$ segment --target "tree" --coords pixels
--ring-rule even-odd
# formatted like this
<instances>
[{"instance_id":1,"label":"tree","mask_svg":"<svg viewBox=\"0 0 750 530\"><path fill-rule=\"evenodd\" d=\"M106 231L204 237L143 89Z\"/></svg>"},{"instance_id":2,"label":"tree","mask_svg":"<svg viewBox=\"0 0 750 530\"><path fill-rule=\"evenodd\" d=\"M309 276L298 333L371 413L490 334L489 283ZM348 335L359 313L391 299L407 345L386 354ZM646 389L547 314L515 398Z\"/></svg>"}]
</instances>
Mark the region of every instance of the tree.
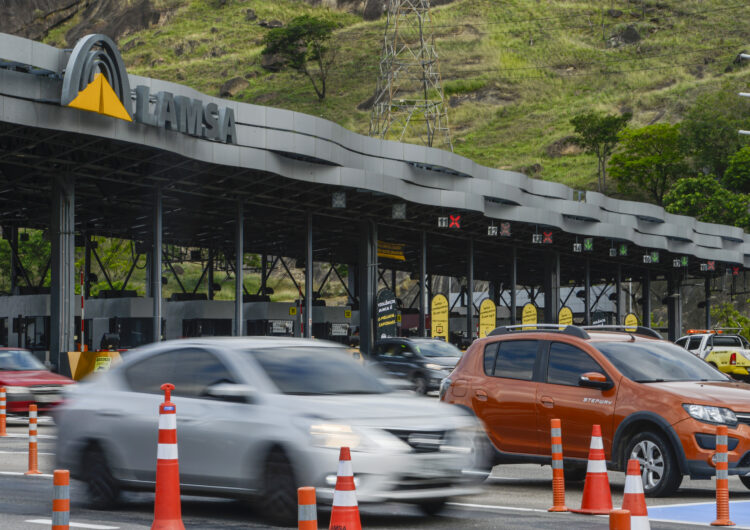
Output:
<instances>
[{"instance_id":1,"label":"tree","mask_svg":"<svg viewBox=\"0 0 750 530\"><path fill-rule=\"evenodd\" d=\"M330 40L333 32L338 25L332 21L307 15L302 15L289 22L287 26L271 29L265 36L263 40L265 47L261 54L267 55L272 54L281 55L289 67L308 77L320 101L326 97L326 82L332 65L335 59L335 47L330 46Z\"/></svg>"},{"instance_id":2,"label":"tree","mask_svg":"<svg viewBox=\"0 0 750 530\"><path fill-rule=\"evenodd\" d=\"M692 216L702 221L713 223L732 225L745 228L750 227L750 217L748 213L749 199L747 195L734 193L722 187L714 175L701 175L700 176L680 179L664 197L664 204L667 211L671 213Z\"/></svg>"},{"instance_id":3,"label":"tree","mask_svg":"<svg viewBox=\"0 0 750 530\"><path fill-rule=\"evenodd\" d=\"M687 112L682 123L682 132L689 146L694 168L707 174L711 173L722 178L729 164L729 159L741 146L738 129L747 128L747 124L750 120L750 106L744 98L737 97L733 86L725 86L720 90L701 96Z\"/></svg>"},{"instance_id":4,"label":"tree","mask_svg":"<svg viewBox=\"0 0 750 530\"><path fill-rule=\"evenodd\" d=\"M598 161L598 190L604 193L606 186L606 163L618 141L618 134L624 128L633 115L628 112L620 116L608 115L599 112L591 111L576 116L570 120L577 135L573 140L577 145L583 148L585 152L595 154Z\"/></svg>"},{"instance_id":5,"label":"tree","mask_svg":"<svg viewBox=\"0 0 750 530\"><path fill-rule=\"evenodd\" d=\"M651 125L638 129L626 129L620 135L621 151L613 155L610 162L610 173L617 181L619 191L637 198L645 197L662 206L664 195L675 181L684 176L687 169L679 126L661 123Z\"/></svg>"},{"instance_id":6,"label":"tree","mask_svg":"<svg viewBox=\"0 0 750 530\"><path fill-rule=\"evenodd\" d=\"M733 155L729 160L728 167L722 180L724 186L733 191L744 193L750 193L750 147L744 147Z\"/></svg>"},{"instance_id":7,"label":"tree","mask_svg":"<svg viewBox=\"0 0 750 530\"><path fill-rule=\"evenodd\" d=\"M750 318L743 315L736 309L733 303L724 303L716 307L712 307L711 312L712 317L718 326L734 328L741 328L740 334L746 337L750 336Z\"/></svg>"}]
</instances>

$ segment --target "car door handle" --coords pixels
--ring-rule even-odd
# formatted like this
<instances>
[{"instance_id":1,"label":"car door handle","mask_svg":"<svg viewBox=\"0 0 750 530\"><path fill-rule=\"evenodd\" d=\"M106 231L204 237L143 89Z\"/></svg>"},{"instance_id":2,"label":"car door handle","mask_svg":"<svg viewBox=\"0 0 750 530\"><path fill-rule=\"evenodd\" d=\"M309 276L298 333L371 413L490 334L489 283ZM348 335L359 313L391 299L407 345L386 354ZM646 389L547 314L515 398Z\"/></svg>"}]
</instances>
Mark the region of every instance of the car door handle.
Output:
<instances>
[{"instance_id":1,"label":"car door handle","mask_svg":"<svg viewBox=\"0 0 750 530\"><path fill-rule=\"evenodd\" d=\"M546 397L541 397L541 402L543 406L549 408L553 408L554 406L554 401L552 398Z\"/></svg>"},{"instance_id":2,"label":"car door handle","mask_svg":"<svg viewBox=\"0 0 750 530\"><path fill-rule=\"evenodd\" d=\"M100 416L111 417L119 417L123 416L122 412L117 410L109 409L102 409L104 410L99 410L98 413Z\"/></svg>"},{"instance_id":3,"label":"car door handle","mask_svg":"<svg viewBox=\"0 0 750 530\"><path fill-rule=\"evenodd\" d=\"M485 391L481 390L476 390L475 393L477 400L482 401L487 401L488 397L488 395Z\"/></svg>"}]
</instances>

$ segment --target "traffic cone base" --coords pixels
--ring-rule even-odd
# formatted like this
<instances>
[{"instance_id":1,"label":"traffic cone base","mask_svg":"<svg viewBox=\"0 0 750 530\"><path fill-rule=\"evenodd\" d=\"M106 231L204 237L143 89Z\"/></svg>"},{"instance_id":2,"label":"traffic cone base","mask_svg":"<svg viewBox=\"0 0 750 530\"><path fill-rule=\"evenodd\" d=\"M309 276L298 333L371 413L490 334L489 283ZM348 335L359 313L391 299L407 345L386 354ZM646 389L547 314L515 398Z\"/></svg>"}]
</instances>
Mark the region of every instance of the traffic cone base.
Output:
<instances>
[{"instance_id":1,"label":"traffic cone base","mask_svg":"<svg viewBox=\"0 0 750 530\"><path fill-rule=\"evenodd\" d=\"M334 492L329 530L361 530L360 516L357 501L353 474L352 469L350 451L348 447L341 447L336 484Z\"/></svg>"},{"instance_id":2,"label":"traffic cone base","mask_svg":"<svg viewBox=\"0 0 750 530\"><path fill-rule=\"evenodd\" d=\"M611 493L608 479L600 425L594 425L592 429L592 435L582 502L580 509L571 509L570 511L577 513L596 515L608 515L612 509Z\"/></svg>"}]
</instances>

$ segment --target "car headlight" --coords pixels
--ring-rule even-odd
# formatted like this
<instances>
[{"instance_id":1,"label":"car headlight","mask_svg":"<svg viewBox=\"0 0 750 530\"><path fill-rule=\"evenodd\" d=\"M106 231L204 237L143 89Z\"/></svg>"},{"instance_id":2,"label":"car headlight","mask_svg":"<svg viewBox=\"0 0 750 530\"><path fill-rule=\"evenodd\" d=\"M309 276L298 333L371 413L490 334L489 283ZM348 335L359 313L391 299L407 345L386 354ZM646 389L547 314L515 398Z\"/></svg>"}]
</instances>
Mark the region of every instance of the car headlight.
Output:
<instances>
[{"instance_id":1,"label":"car headlight","mask_svg":"<svg viewBox=\"0 0 750 530\"><path fill-rule=\"evenodd\" d=\"M28 394L30 393L30 389L28 387L18 386L7 386L5 387L6 395Z\"/></svg>"},{"instance_id":2,"label":"car headlight","mask_svg":"<svg viewBox=\"0 0 750 530\"><path fill-rule=\"evenodd\" d=\"M694 404L683 404L683 407L690 416L697 420L709 423L733 425L737 424L737 419L735 414L732 410L725 408Z\"/></svg>"},{"instance_id":3,"label":"car headlight","mask_svg":"<svg viewBox=\"0 0 750 530\"><path fill-rule=\"evenodd\" d=\"M328 447L333 448L348 447L353 450L359 448L362 442L362 437L353 431L352 427L348 425L334 424L314 424L309 426L309 431L313 444L320 447Z\"/></svg>"},{"instance_id":4,"label":"car headlight","mask_svg":"<svg viewBox=\"0 0 750 530\"><path fill-rule=\"evenodd\" d=\"M444 366L438 364L430 363L426 363L425 366L426 369L438 371L442 371L446 369Z\"/></svg>"}]
</instances>

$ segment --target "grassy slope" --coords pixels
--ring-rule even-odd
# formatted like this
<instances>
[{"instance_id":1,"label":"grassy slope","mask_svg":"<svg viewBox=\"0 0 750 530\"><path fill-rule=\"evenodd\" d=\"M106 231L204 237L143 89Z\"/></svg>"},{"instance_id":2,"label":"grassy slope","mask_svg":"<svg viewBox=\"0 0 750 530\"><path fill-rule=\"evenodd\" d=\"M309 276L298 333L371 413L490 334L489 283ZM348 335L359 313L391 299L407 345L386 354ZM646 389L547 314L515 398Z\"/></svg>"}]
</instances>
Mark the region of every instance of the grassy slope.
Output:
<instances>
[{"instance_id":1,"label":"grassy slope","mask_svg":"<svg viewBox=\"0 0 750 530\"><path fill-rule=\"evenodd\" d=\"M644 19L640 2L569 0L462 0L433 9L433 22L446 92L464 102L448 110L456 152L492 167L520 169L541 165L535 176L590 190L595 183L595 160L573 151L561 156L548 156L547 146L573 132L568 120L575 114L592 108L611 112L632 109L636 126L656 121L679 121L685 108L702 91L746 89L750 76L750 67L731 64L739 51L750 47L749 5L736 0L647 0ZM215 0L169 0L174 9L166 24L121 39L121 48L139 42L123 54L131 72L188 84L209 94L217 94L223 81L236 76L249 76L250 87L237 96L242 101L287 108L327 118L361 133L367 133L370 113L356 107L372 95L376 81L384 20L366 23L354 15L312 6L298 0L230 0L220 9ZM338 65L330 81L329 98L318 103L307 80L292 72L270 73L260 68L260 41L266 29L244 19L247 8L255 9L259 19L287 21L302 12L332 17L343 26L337 33ZM640 43L610 47L607 40L632 24L642 36ZM59 44L65 28L49 36L50 42ZM606 12L612 7L624 13L615 19ZM175 51L180 44L187 50L179 56Z\"/></svg>"}]
</instances>

